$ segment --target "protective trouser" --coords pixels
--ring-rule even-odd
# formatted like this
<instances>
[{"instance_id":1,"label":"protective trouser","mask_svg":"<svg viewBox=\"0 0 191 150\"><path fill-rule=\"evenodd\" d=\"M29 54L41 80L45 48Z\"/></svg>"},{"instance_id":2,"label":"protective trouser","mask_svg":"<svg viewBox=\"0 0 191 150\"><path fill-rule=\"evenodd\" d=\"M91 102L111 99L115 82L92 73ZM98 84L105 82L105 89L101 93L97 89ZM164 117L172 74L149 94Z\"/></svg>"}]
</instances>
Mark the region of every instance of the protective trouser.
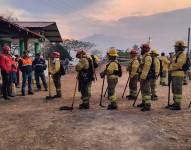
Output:
<instances>
[{"instance_id":1,"label":"protective trouser","mask_svg":"<svg viewBox=\"0 0 191 150\"><path fill-rule=\"evenodd\" d=\"M108 79L110 78L107 79L108 85L108 96L111 103L115 102L113 103L115 103L117 99L115 92L115 89L118 82L118 81L117 77L116 79Z\"/></svg>"},{"instance_id":2,"label":"protective trouser","mask_svg":"<svg viewBox=\"0 0 191 150\"><path fill-rule=\"evenodd\" d=\"M61 89L61 75L59 74L55 74L52 76L53 80L56 90L57 96L60 97L62 96Z\"/></svg>"},{"instance_id":3,"label":"protective trouser","mask_svg":"<svg viewBox=\"0 0 191 150\"><path fill-rule=\"evenodd\" d=\"M6 98L7 98L7 97L9 93L9 89L10 83L9 85L10 81L9 83L10 74L5 72L6 71L1 71L2 79L2 89L3 97Z\"/></svg>"},{"instance_id":4,"label":"protective trouser","mask_svg":"<svg viewBox=\"0 0 191 150\"><path fill-rule=\"evenodd\" d=\"M141 92L142 96L142 102L145 104L151 104L151 91L150 84L150 80L141 80L140 83Z\"/></svg>"},{"instance_id":5,"label":"protective trouser","mask_svg":"<svg viewBox=\"0 0 191 150\"><path fill-rule=\"evenodd\" d=\"M81 93L81 98L83 102L83 104L89 104L89 100L91 96L91 88L92 82L87 82L79 81L79 87L80 85L79 90Z\"/></svg>"},{"instance_id":6,"label":"protective trouser","mask_svg":"<svg viewBox=\"0 0 191 150\"><path fill-rule=\"evenodd\" d=\"M165 85L167 80L167 71L162 71L160 78L160 83L161 85Z\"/></svg>"},{"instance_id":7,"label":"protective trouser","mask_svg":"<svg viewBox=\"0 0 191 150\"><path fill-rule=\"evenodd\" d=\"M130 78L129 86L130 92L129 90L129 95L134 96L136 97L137 95L137 85L138 79L138 75L133 76L135 77Z\"/></svg>"},{"instance_id":8,"label":"protective trouser","mask_svg":"<svg viewBox=\"0 0 191 150\"><path fill-rule=\"evenodd\" d=\"M157 96L157 88L156 79L150 79L151 95L153 96Z\"/></svg>"},{"instance_id":9,"label":"protective trouser","mask_svg":"<svg viewBox=\"0 0 191 150\"><path fill-rule=\"evenodd\" d=\"M182 88L183 84L182 86L183 81L183 77L172 77L172 90L174 102L176 105L181 106L182 96Z\"/></svg>"},{"instance_id":10,"label":"protective trouser","mask_svg":"<svg viewBox=\"0 0 191 150\"><path fill-rule=\"evenodd\" d=\"M23 72L22 75L22 94L26 94L25 93L26 82L28 81L28 92L31 93L33 92L32 85L32 72L26 73L27 72Z\"/></svg>"},{"instance_id":11,"label":"protective trouser","mask_svg":"<svg viewBox=\"0 0 191 150\"><path fill-rule=\"evenodd\" d=\"M47 84L44 72L38 73L39 72L35 72L35 75L36 85L39 90L41 89L40 80L41 79L45 90L47 90Z\"/></svg>"}]
</instances>

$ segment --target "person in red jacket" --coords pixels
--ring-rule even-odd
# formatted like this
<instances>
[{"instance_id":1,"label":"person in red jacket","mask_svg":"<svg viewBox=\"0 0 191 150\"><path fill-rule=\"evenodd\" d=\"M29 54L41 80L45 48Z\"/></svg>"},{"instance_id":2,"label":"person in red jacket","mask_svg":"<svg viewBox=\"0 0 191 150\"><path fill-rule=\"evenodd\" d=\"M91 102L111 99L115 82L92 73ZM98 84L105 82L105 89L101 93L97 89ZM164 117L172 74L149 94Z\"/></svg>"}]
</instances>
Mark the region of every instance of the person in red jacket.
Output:
<instances>
[{"instance_id":1,"label":"person in red jacket","mask_svg":"<svg viewBox=\"0 0 191 150\"><path fill-rule=\"evenodd\" d=\"M11 49L6 43L3 47L2 52L0 55L0 64L2 79L2 88L3 96L5 100L10 100L9 96L8 98L9 86L10 86L9 83L10 73L12 69L12 59L10 55Z\"/></svg>"}]
</instances>

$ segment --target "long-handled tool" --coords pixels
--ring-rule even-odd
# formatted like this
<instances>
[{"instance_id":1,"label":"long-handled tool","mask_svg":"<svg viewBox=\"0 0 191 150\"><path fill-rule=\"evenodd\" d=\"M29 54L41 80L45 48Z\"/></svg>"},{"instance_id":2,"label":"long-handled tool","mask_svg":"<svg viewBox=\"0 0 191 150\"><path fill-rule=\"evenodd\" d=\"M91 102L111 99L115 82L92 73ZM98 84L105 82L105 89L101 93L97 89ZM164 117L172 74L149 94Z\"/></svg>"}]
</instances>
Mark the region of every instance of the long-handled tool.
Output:
<instances>
[{"instance_id":1,"label":"long-handled tool","mask_svg":"<svg viewBox=\"0 0 191 150\"><path fill-rule=\"evenodd\" d=\"M170 103L171 93L171 84L172 80L171 73L170 71L168 74L168 102L166 107L164 107L168 109L171 105Z\"/></svg>"},{"instance_id":2,"label":"long-handled tool","mask_svg":"<svg viewBox=\"0 0 191 150\"><path fill-rule=\"evenodd\" d=\"M107 107L102 104L103 98L103 94L105 81L105 77L104 76L103 80L101 93L100 100L100 105L99 103L100 107Z\"/></svg>"},{"instance_id":3,"label":"long-handled tool","mask_svg":"<svg viewBox=\"0 0 191 150\"><path fill-rule=\"evenodd\" d=\"M123 98L125 94L128 84L130 80L130 77L128 77L128 79L123 92L122 97Z\"/></svg>"},{"instance_id":4,"label":"long-handled tool","mask_svg":"<svg viewBox=\"0 0 191 150\"><path fill-rule=\"evenodd\" d=\"M72 111L74 107L75 98L77 90L78 80L76 79L75 87L73 95L72 103L71 107L67 106L64 106L60 107L61 112L63 110L71 110Z\"/></svg>"},{"instance_id":5,"label":"long-handled tool","mask_svg":"<svg viewBox=\"0 0 191 150\"><path fill-rule=\"evenodd\" d=\"M104 96L105 98L108 91L108 87L107 87L104 94Z\"/></svg>"},{"instance_id":6,"label":"long-handled tool","mask_svg":"<svg viewBox=\"0 0 191 150\"><path fill-rule=\"evenodd\" d=\"M54 98L51 94L51 80L50 67L50 57L48 60L48 90L49 94L50 95L46 96L46 103L48 99L49 100L54 99Z\"/></svg>"},{"instance_id":7,"label":"long-handled tool","mask_svg":"<svg viewBox=\"0 0 191 150\"><path fill-rule=\"evenodd\" d=\"M140 93L141 89L142 88L140 88L134 101L133 106L134 108L136 103L136 102Z\"/></svg>"}]
</instances>

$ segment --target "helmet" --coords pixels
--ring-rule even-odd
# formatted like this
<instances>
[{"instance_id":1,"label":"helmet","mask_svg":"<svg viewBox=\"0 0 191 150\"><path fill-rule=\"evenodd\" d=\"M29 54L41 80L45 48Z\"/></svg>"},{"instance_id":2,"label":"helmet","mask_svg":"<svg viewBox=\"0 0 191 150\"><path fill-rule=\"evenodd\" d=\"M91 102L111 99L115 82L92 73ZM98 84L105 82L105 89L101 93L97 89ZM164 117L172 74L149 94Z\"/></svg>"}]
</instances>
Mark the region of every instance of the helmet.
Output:
<instances>
[{"instance_id":1,"label":"helmet","mask_svg":"<svg viewBox=\"0 0 191 150\"><path fill-rule=\"evenodd\" d=\"M118 56L118 53L116 49L115 48L111 48L108 53L109 56L113 56L114 57Z\"/></svg>"},{"instance_id":2,"label":"helmet","mask_svg":"<svg viewBox=\"0 0 191 150\"><path fill-rule=\"evenodd\" d=\"M58 58L60 57L60 53L56 51L54 52L52 52L52 57L57 58Z\"/></svg>"},{"instance_id":3,"label":"helmet","mask_svg":"<svg viewBox=\"0 0 191 150\"><path fill-rule=\"evenodd\" d=\"M147 43L143 43L145 44L142 44L140 48L145 52L149 52L150 50L150 45Z\"/></svg>"},{"instance_id":4,"label":"helmet","mask_svg":"<svg viewBox=\"0 0 191 150\"><path fill-rule=\"evenodd\" d=\"M11 51L11 49L9 45L5 45L4 44L3 49L4 52Z\"/></svg>"},{"instance_id":5,"label":"helmet","mask_svg":"<svg viewBox=\"0 0 191 150\"><path fill-rule=\"evenodd\" d=\"M159 55L157 49L153 49L151 52L151 54Z\"/></svg>"},{"instance_id":6,"label":"helmet","mask_svg":"<svg viewBox=\"0 0 191 150\"><path fill-rule=\"evenodd\" d=\"M86 52L82 50L80 51L78 51L76 55L76 58L80 58L80 56L82 56L86 55Z\"/></svg>"},{"instance_id":7,"label":"helmet","mask_svg":"<svg viewBox=\"0 0 191 150\"><path fill-rule=\"evenodd\" d=\"M181 40L179 40L175 42L175 47L181 47L186 48L187 46L185 42Z\"/></svg>"},{"instance_id":8,"label":"helmet","mask_svg":"<svg viewBox=\"0 0 191 150\"><path fill-rule=\"evenodd\" d=\"M130 51L130 55L131 54L137 55L138 54L137 50L133 49Z\"/></svg>"},{"instance_id":9,"label":"helmet","mask_svg":"<svg viewBox=\"0 0 191 150\"><path fill-rule=\"evenodd\" d=\"M98 61L99 63L100 59L97 55L93 55L94 58L97 63Z\"/></svg>"}]
</instances>

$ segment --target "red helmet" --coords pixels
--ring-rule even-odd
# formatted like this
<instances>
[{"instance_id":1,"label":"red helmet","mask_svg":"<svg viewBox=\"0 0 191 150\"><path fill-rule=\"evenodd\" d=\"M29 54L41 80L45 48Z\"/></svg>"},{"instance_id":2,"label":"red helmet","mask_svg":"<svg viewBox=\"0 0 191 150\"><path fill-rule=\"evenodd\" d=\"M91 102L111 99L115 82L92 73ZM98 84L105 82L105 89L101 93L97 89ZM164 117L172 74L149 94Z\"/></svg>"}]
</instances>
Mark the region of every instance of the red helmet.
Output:
<instances>
[{"instance_id":1,"label":"red helmet","mask_svg":"<svg viewBox=\"0 0 191 150\"><path fill-rule=\"evenodd\" d=\"M60 58L60 53L56 51L52 53L52 56L55 58Z\"/></svg>"},{"instance_id":2,"label":"red helmet","mask_svg":"<svg viewBox=\"0 0 191 150\"><path fill-rule=\"evenodd\" d=\"M146 52L149 52L150 50L151 49L149 44L147 43L143 43L145 44L142 44L140 48Z\"/></svg>"},{"instance_id":3,"label":"red helmet","mask_svg":"<svg viewBox=\"0 0 191 150\"><path fill-rule=\"evenodd\" d=\"M86 55L86 52L82 50L80 51L78 51L76 55L76 58L80 58L80 56L82 56Z\"/></svg>"},{"instance_id":4,"label":"red helmet","mask_svg":"<svg viewBox=\"0 0 191 150\"><path fill-rule=\"evenodd\" d=\"M132 49L130 53L130 54L137 55L138 54L137 50L133 49Z\"/></svg>"},{"instance_id":5,"label":"red helmet","mask_svg":"<svg viewBox=\"0 0 191 150\"><path fill-rule=\"evenodd\" d=\"M11 49L9 45L4 45L3 48L3 52L7 52L12 50Z\"/></svg>"}]
</instances>

